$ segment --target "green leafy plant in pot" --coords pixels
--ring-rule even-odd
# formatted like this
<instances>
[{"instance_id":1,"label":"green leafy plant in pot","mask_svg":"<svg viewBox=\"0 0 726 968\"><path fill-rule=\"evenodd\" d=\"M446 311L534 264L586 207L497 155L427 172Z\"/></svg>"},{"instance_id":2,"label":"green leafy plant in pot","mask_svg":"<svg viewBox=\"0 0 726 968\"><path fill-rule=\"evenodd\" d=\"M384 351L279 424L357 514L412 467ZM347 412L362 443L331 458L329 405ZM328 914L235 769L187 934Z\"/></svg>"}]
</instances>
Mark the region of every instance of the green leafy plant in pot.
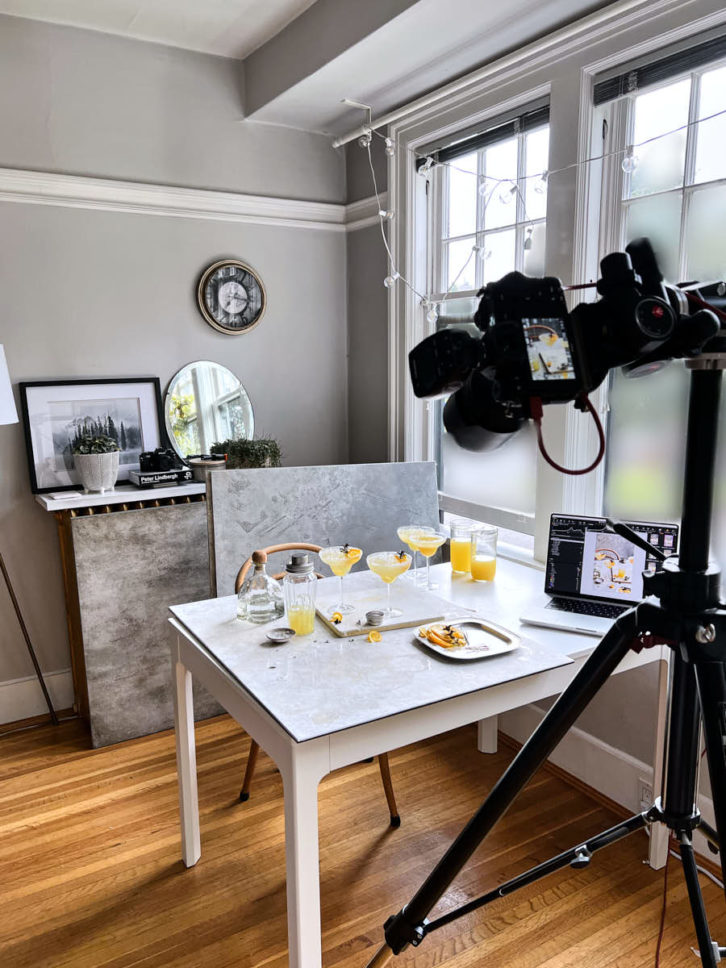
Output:
<instances>
[{"instance_id":1,"label":"green leafy plant in pot","mask_svg":"<svg viewBox=\"0 0 726 968\"><path fill-rule=\"evenodd\" d=\"M278 442L271 438L259 438L250 440L244 439L229 439L225 441L214 443L211 447L211 454L227 454L227 469L240 469L266 467L281 467L281 450Z\"/></svg>"},{"instance_id":2,"label":"green leafy plant in pot","mask_svg":"<svg viewBox=\"0 0 726 968\"><path fill-rule=\"evenodd\" d=\"M103 493L114 488L118 475L120 451L119 445L115 439L106 435L80 434L72 441L72 449L74 464L86 493L93 492Z\"/></svg>"}]
</instances>

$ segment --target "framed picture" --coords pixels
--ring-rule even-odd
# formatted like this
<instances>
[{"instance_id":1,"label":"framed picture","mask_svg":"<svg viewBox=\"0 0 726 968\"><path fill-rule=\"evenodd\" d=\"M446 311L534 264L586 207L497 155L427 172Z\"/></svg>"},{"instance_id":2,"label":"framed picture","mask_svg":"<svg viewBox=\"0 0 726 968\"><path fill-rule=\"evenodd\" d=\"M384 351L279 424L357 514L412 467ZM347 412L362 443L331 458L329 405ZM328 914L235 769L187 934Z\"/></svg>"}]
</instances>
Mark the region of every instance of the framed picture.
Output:
<instances>
[{"instance_id":1,"label":"framed picture","mask_svg":"<svg viewBox=\"0 0 726 968\"><path fill-rule=\"evenodd\" d=\"M166 445L163 428L160 380L152 378L34 382L19 383L32 491L38 493L75 489L80 486L73 460L73 442L84 433L113 437L118 443L120 450L118 482L128 480L130 470L138 470L140 453Z\"/></svg>"}]
</instances>

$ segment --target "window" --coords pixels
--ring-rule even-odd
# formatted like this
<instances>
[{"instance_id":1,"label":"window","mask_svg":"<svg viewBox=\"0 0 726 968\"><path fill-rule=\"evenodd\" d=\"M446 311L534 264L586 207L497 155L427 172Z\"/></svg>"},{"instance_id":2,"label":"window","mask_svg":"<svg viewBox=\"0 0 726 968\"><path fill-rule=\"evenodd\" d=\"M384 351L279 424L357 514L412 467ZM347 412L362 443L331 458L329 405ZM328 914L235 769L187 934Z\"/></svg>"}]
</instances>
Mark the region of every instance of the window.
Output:
<instances>
[{"instance_id":1,"label":"window","mask_svg":"<svg viewBox=\"0 0 726 968\"><path fill-rule=\"evenodd\" d=\"M726 157L721 149L726 137L726 97L726 64L709 65L615 102L610 109L610 122L615 130L627 132L621 179L621 205L609 207L617 220L609 235L623 245L635 237L648 235L654 244L664 275L670 281L726 279L726 249L722 241L722 227L726 218ZM618 372L611 376L609 438L605 485L605 512L624 517L676 520L680 514L689 375L681 362L673 362L655 375L630 381ZM726 491L721 483L716 492L717 531L726 532ZM724 481L723 462L719 480Z\"/></svg>"},{"instance_id":2,"label":"window","mask_svg":"<svg viewBox=\"0 0 726 968\"><path fill-rule=\"evenodd\" d=\"M544 265L549 141L548 108L538 108L438 153L438 160L447 162L434 170L432 217L434 299L439 307L438 327L468 325L460 321L472 316L478 303L477 289L515 269L530 275L543 275ZM442 508L470 514L532 535L536 485L536 439L531 425L511 439L502 438L502 447L481 454L462 450L444 429L441 402L436 407L436 447Z\"/></svg>"}]
</instances>

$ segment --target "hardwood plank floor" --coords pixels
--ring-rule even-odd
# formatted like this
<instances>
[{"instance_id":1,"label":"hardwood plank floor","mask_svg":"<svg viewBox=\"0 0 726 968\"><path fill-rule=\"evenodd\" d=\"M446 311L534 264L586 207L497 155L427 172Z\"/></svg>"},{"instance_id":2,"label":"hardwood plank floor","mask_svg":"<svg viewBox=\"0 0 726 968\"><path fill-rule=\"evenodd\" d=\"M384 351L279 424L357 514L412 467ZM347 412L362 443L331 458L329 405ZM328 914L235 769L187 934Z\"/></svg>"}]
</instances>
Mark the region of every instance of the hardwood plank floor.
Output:
<instances>
[{"instance_id":1,"label":"hardwood plank floor","mask_svg":"<svg viewBox=\"0 0 726 968\"><path fill-rule=\"evenodd\" d=\"M283 968L287 965L282 784L272 762L261 753L249 803L236 801L249 740L227 716L197 725L202 857L196 868L185 870L180 860L174 738L169 732L95 751L88 750L86 732L78 721L0 736L0 967L9 968ZM408 900L514 755L507 747L495 755L477 754L473 726L392 753L391 768L403 826L391 830L377 764L360 764L327 776L320 787L320 840L324 968L362 968L382 941L382 923ZM634 968L653 964L664 878L643 864L647 839L640 833L597 854L588 870L567 869L447 926L391 962L392 968L474 968ZM440 906L445 911L617 821L615 813L545 770L538 774L470 863ZM690 948L695 942L680 863L671 859L666 927L661 960L663 968L698 964ZM723 891L701 878L714 936L726 943L726 909Z\"/></svg>"}]
</instances>

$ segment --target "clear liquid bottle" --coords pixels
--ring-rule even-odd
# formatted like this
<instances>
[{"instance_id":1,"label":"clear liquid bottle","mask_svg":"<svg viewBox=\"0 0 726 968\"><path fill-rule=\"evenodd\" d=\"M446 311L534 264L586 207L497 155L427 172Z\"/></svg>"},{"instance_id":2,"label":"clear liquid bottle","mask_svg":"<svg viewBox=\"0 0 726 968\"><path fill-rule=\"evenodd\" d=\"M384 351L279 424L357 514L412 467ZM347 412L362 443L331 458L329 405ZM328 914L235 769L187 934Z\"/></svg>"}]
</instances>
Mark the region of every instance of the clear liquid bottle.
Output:
<instances>
[{"instance_id":1,"label":"clear liquid bottle","mask_svg":"<svg viewBox=\"0 0 726 968\"><path fill-rule=\"evenodd\" d=\"M261 551L255 551L252 556L253 569L247 576L238 594L237 615L239 619L259 624L273 621L283 616L285 608L283 592L280 583L266 573L267 555Z\"/></svg>"},{"instance_id":2,"label":"clear liquid bottle","mask_svg":"<svg viewBox=\"0 0 726 968\"><path fill-rule=\"evenodd\" d=\"M315 607L317 580L309 554L301 552L295 552L287 563L283 583L288 625L299 635L311 634L314 630Z\"/></svg>"}]
</instances>

